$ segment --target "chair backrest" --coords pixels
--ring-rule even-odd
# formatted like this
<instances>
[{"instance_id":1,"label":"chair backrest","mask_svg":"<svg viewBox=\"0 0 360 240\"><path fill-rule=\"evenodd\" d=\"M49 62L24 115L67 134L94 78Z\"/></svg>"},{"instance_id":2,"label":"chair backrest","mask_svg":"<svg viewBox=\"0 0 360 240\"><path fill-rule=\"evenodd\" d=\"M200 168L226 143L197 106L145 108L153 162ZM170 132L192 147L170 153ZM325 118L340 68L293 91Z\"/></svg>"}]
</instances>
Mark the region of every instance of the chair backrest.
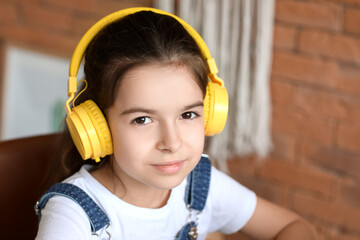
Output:
<instances>
[{"instance_id":1,"label":"chair backrest","mask_svg":"<svg viewBox=\"0 0 360 240\"><path fill-rule=\"evenodd\" d=\"M0 225L2 229L0 239L34 239L37 231L38 220L34 210L34 205L43 192L42 186L44 178L50 162L54 155L55 149L55 145L60 136L55 133L50 135L45 135L0 142L0 212L1 216Z\"/></svg>"}]
</instances>

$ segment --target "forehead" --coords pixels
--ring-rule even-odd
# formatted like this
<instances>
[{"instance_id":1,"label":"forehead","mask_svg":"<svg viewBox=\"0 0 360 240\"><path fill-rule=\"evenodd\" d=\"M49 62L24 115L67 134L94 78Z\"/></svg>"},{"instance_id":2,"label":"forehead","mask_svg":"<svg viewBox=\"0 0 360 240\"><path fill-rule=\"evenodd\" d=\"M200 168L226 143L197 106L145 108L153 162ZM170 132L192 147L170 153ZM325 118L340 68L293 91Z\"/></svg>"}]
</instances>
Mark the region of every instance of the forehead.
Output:
<instances>
[{"instance_id":1,"label":"forehead","mask_svg":"<svg viewBox=\"0 0 360 240\"><path fill-rule=\"evenodd\" d=\"M120 83L115 102L120 102L127 105L164 105L172 103L181 103L183 104L192 103L196 101L202 100L203 94L201 89L198 85L193 74L185 66L152 64L140 66L130 70L124 75Z\"/></svg>"}]
</instances>

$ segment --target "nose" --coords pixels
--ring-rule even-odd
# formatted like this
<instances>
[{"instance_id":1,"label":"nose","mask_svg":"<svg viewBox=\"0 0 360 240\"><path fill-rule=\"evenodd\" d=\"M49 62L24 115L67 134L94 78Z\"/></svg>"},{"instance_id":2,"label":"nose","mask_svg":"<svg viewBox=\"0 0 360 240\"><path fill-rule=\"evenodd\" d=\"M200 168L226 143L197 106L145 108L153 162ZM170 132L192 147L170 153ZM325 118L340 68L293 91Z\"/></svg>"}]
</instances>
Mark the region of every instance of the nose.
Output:
<instances>
[{"instance_id":1,"label":"nose","mask_svg":"<svg viewBox=\"0 0 360 240\"><path fill-rule=\"evenodd\" d=\"M177 152L180 148L182 144L182 140L180 136L180 132L176 125L177 124L162 124L160 128L159 129L159 139L157 143L157 149L163 152L173 153Z\"/></svg>"}]
</instances>

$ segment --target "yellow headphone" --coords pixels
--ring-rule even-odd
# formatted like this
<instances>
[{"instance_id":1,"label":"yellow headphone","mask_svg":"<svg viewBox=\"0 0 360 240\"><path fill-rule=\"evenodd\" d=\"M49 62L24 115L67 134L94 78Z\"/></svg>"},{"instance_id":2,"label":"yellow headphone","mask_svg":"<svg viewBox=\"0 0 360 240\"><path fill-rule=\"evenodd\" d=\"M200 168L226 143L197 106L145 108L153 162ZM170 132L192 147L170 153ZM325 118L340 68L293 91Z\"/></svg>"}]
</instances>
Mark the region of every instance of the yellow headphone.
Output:
<instances>
[{"instance_id":1,"label":"yellow headphone","mask_svg":"<svg viewBox=\"0 0 360 240\"><path fill-rule=\"evenodd\" d=\"M199 34L187 23L175 15L157 9L140 7L126 9L115 12L105 17L99 21L88 30L82 38L75 49L70 64L68 86L68 93L69 99L66 101L65 108L67 115L66 121L71 135L75 145L84 160L91 158L98 162L100 158L113 153L113 148L110 130L103 114L97 105L92 100L88 100L75 107L70 110L70 104L74 99L77 89L77 74L86 48L99 31L109 24L118 20L128 15L141 11L151 11L156 13L170 16L176 19L184 27L197 43L208 66L209 71L208 76L210 80L207 85L204 103L205 135L211 136L222 131L225 126L228 109L228 94L223 82L217 75L218 71L215 61L211 56L209 51L205 43Z\"/></svg>"}]
</instances>

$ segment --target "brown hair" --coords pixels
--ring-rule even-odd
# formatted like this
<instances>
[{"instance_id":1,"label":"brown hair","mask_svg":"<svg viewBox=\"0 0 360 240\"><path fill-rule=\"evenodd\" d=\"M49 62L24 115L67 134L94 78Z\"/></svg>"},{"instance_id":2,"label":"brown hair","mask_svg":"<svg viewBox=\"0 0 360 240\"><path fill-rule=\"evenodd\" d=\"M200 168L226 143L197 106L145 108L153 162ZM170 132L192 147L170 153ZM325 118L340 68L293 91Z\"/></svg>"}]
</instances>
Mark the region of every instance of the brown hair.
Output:
<instances>
[{"instance_id":1,"label":"brown hair","mask_svg":"<svg viewBox=\"0 0 360 240\"><path fill-rule=\"evenodd\" d=\"M113 104L121 80L125 73L134 67L151 63L168 64L174 64L187 67L193 75L195 80L205 96L207 81L207 68L200 50L198 46L192 37L176 19L149 11L142 11L127 16L108 25L98 33L88 46L85 52L85 64L84 68L85 76L88 86L85 92L79 96L77 102L82 102L88 99L91 99L96 102L100 109L104 112ZM62 142L59 148L59 153L49 173L49 178L46 185L49 186L56 182L61 181L79 170L84 163L96 165L93 167L100 167L110 158L107 156L98 164L91 160L83 161L80 155L77 151L73 143L67 127L62 134Z\"/></svg>"}]
</instances>

